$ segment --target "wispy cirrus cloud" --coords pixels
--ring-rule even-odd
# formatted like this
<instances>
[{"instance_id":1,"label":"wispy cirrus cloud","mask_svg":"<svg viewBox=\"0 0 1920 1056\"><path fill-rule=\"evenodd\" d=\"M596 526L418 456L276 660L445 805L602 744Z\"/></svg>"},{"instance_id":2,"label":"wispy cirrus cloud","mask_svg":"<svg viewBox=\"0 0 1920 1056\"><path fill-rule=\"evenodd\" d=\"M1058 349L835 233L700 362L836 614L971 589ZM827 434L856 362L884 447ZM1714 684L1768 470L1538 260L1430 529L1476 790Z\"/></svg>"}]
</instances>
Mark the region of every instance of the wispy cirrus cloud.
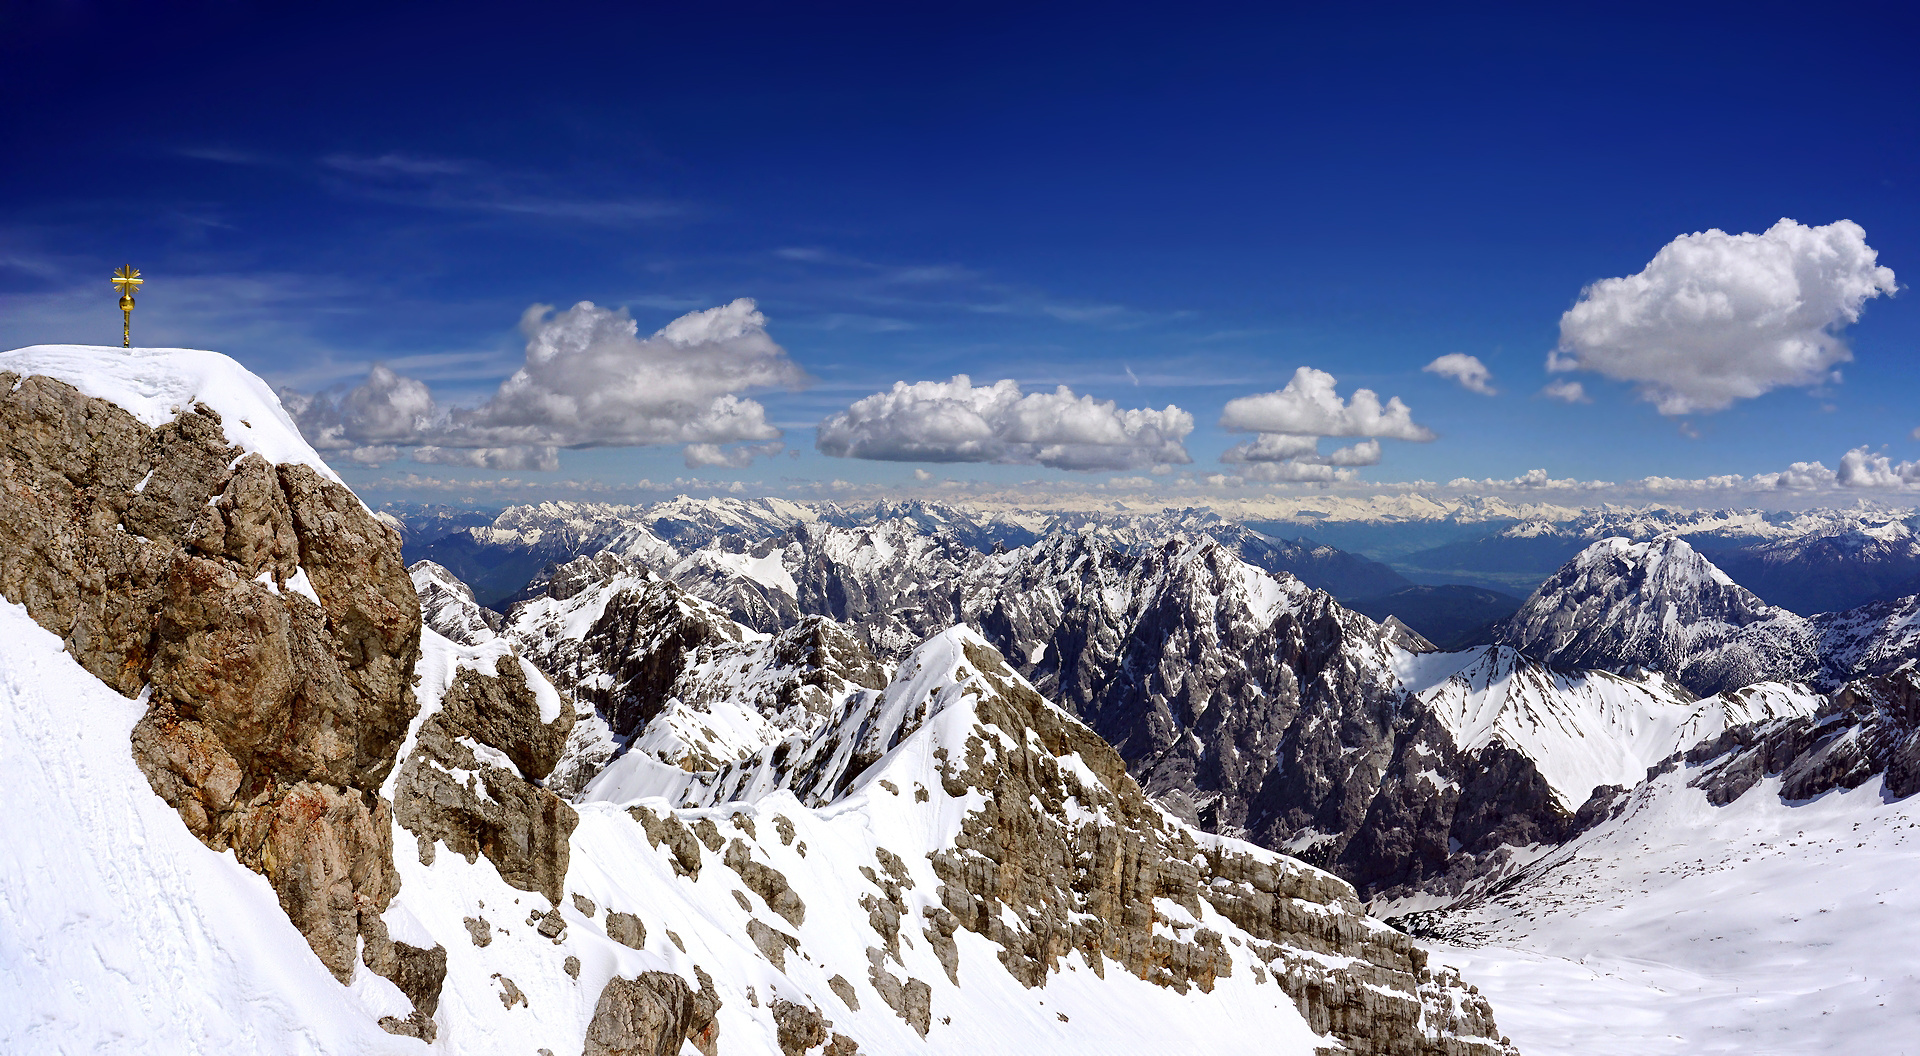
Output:
<instances>
[{"instance_id":1,"label":"wispy cirrus cloud","mask_svg":"<svg viewBox=\"0 0 1920 1056\"><path fill-rule=\"evenodd\" d=\"M690 203L660 198L585 195L555 192L564 182L552 176L509 171L482 161L391 152L377 155L333 154L320 159L320 167L335 191L387 203L430 209L571 221L600 226L619 226L686 219L698 212Z\"/></svg>"}]
</instances>

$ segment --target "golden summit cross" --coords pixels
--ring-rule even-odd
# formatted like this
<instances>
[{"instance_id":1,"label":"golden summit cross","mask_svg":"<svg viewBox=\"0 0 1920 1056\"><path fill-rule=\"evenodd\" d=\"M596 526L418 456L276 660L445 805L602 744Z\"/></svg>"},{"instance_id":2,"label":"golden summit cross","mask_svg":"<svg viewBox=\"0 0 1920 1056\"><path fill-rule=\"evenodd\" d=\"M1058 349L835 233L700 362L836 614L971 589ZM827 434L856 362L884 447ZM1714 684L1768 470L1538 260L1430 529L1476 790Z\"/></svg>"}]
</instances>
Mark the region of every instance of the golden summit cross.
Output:
<instances>
[{"instance_id":1,"label":"golden summit cross","mask_svg":"<svg viewBox=\"0 0 1920 1056\"><path fill-rule=\"evenodd\" d=\"M129 266L123 266L114 272L113 285L121 292L120 305L123 312L123 347L130 347L130 323L131 313L135 305L133 292L145 282L140 276L139 270Z\"/></svg>"}]
</instances>

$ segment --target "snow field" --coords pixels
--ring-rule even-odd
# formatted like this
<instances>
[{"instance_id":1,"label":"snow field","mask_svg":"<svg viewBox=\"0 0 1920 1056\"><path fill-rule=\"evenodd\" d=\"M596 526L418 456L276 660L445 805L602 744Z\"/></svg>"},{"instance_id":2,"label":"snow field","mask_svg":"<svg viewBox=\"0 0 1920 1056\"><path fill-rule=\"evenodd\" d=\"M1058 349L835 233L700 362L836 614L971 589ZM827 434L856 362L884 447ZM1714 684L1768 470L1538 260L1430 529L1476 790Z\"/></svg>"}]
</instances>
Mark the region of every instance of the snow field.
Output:
<instances>
[{"instance_id":1,"label":"snow field","mask_svg":"<svg viewBox=\"0 0 1920 1056\"><path fill-rule=\"evenodd\" d=\"M1528 1056L1693 1053L1920 1053L1914 1010L1920 1003L1920 888L1911 881L1920 853L1920 797L1887 803L1879 779L1795 805L1780 802L1777 779L1765 780L1725 808L1712 807L1681 770L1639 788L1628 811L1540 861L1516 890L1447 917L1467 929L1475 948L1435 945L1435 961L1458 966L1489 995L1504 1030Z\"/></svg>"},{"instance_id":2,"label":"snow field","mask_svg":"<svg viewBox=\"0 0 1920 1056\"><path fill-rule=\"evenodd\" d=\"M6 808L0 816L0 1051L12 1053L350 1054L419 1053L420 1043L384 1033L377 1018L409 1007L392 985L364 971L352 990L337 984L284 914L266 879L198 842L132 762L130 732L146 706L112 691L67 656L60 641L13 603L0 603L0 772L7 775Z\"/></svg>"}]
</instances>

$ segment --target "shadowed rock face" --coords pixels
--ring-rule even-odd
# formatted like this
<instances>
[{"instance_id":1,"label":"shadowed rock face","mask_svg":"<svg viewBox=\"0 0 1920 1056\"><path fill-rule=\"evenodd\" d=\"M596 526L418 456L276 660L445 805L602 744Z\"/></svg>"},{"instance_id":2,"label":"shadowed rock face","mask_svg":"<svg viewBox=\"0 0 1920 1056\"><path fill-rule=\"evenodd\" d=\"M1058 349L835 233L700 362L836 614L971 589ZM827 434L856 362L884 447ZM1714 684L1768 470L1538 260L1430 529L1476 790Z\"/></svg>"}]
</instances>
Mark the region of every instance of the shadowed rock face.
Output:
<instances>
[{"instance_id":1,"label":"shadowed rock face","mask_svg":"<svg viewBox=\"0 0 1920 1056\"><path fill-rule=\"evenodd\" d=\"M1780 775L1783 800L1806 800L1836 789L1857 787L1876 775L1884 775L1884 794L1891 800L1920 792L1920 669L1911 664L1891 674L1854 680L1835 693L1827 707L1814 716L1735 727L1684 752L1684 762L1704 768L1690 783L1703 789L1716 807L1733 802L1764 777Z\"/></svg>"},{"instance_id":2,"label":"shadowed rock face","mask_svg":"<svg viewBox=\"0 0 1920 1056\"><path fill-rule=\"evenodd\" d=\"M421 639L419 605L400 558L399 538L344 488L303 465L273 465L228 444L218 413L198 404L153 430L124 410L49 378L0 372L0 593L58 636L82 666L130 698L148 689L149 709L133 730L133 758L197 838L268 877L289 917L337 979L350 980L360 939L366 938L365 960L425 1003L439 990L430 963L389 940L378 918L399 887L392 864L390 810L378 793L417 707L410 685ZM417 1012L413 1025L393 1019L389 1028L416 1034L433 1029Z\"/></svg>"}]
</instances>

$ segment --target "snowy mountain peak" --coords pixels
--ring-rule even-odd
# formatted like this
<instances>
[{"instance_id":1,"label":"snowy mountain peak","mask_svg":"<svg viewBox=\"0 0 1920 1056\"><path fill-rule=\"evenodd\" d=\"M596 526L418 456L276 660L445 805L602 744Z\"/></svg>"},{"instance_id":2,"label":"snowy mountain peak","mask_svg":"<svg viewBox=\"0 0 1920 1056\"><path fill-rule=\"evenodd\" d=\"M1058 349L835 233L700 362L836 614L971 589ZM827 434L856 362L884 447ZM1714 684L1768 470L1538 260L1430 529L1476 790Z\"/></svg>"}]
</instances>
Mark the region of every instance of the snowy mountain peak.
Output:
<instances>
[{"instance_id":1,"label":"snowy mountain peak","mask_svg":"<svg viewBox=\"0 0 1920 1056\"><path fill-rule=\"evenodd\" d=\"M0 373L49 377L69 384L84 394L121 407L149 428L158 428L199 404L218 414L228 445L261 455L270 464L304 464L335 483L341 479L312 448L267 384L229 356L205 350L68 345L38 345L0 353Z\"/></svg>"},{"instance_id":2,"label":"snowy mountain peak","mask_svg":"<svg viewBox=\"0 0 1920 1056\"><path fill-rule=\"evenodd\" d=\"M449 570L433 562L422 560L409 567L408 571L421 605L423 622L437 632L462 645L478 645L493 639L504 623L499 614L478 605L471 589Z\"/></svg>"},{"instance_id":3,"label":"snowy mountain peak","mask_svg":"<svg viewBox=\"0 0 1920 1056\"><path fill-rule=\"evenodd\" d=\"M1500 631L1501 640L1556 666L1613 669L1640 667L1671 674L1697 693L1711 693L1771 678L1809 678L1815 673L1814 631L1805 619L1768 604L1735 582L1677 535L1666 534L1641 543L1620 537L1604 538L1583 550L1540 586Z\"/></svg>"}]
</instances>

